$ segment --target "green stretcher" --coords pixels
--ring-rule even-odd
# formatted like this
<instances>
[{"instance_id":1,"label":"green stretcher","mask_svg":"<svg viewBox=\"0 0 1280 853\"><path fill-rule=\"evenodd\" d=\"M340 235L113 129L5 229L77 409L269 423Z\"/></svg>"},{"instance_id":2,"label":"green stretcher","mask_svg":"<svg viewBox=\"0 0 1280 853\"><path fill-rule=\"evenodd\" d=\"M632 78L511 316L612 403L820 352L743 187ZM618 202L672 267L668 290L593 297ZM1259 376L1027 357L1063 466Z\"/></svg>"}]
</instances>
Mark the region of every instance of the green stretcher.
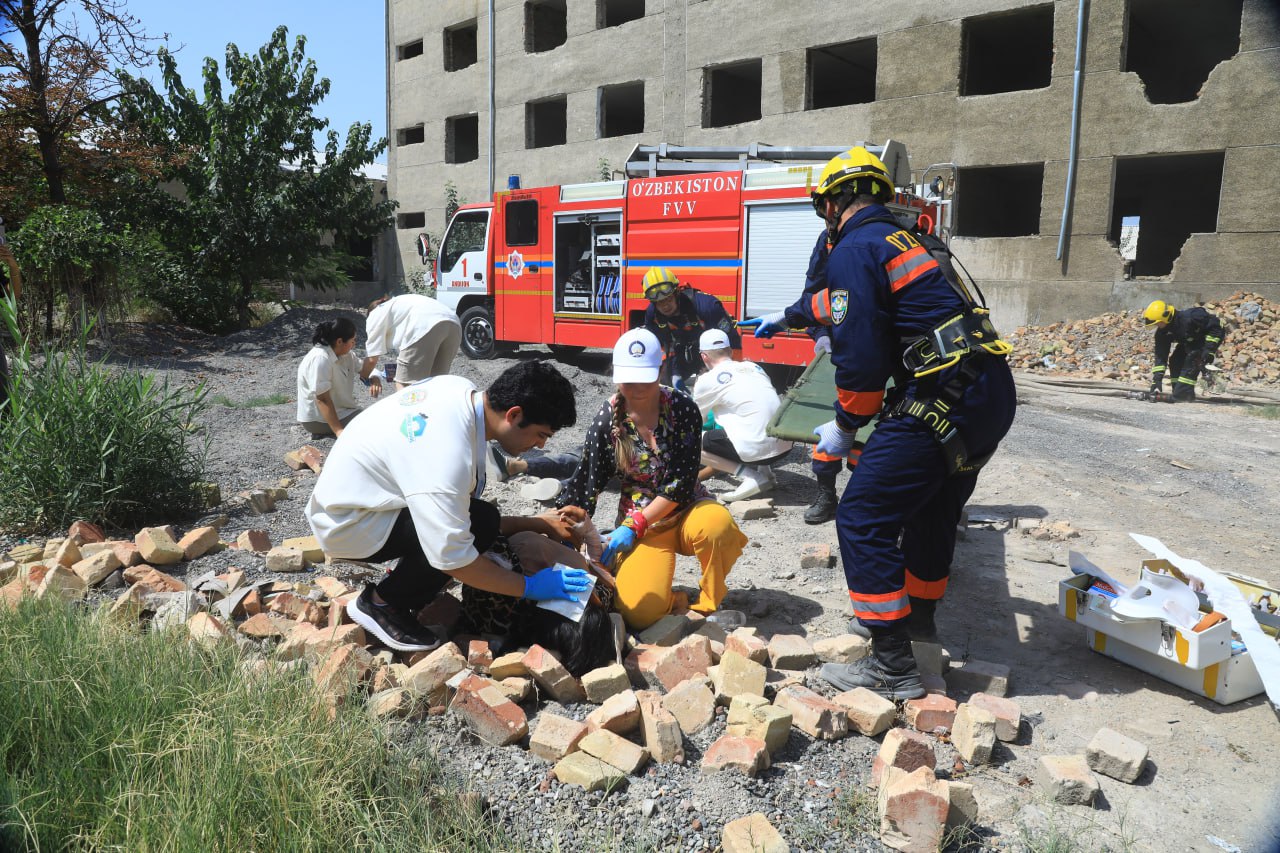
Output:
<instances>
[{"instance_id":1,"label":"green stretcher","mask_svg":"<svg viewBox=\"0 0 1280 853\"><path fill-rule=\"evenodd\" d=\"M836 398L834 375L835 370L828 353L822 352L811 362L797 381L784 395L780 406L766 428L767 435L781 439L811 444L817 444L817 436L812 432L816 427L834 418L833 404ZM870 436L878 421L877 417L857 431L855 449L860 449Z\"/></svg>"}]
</instances>

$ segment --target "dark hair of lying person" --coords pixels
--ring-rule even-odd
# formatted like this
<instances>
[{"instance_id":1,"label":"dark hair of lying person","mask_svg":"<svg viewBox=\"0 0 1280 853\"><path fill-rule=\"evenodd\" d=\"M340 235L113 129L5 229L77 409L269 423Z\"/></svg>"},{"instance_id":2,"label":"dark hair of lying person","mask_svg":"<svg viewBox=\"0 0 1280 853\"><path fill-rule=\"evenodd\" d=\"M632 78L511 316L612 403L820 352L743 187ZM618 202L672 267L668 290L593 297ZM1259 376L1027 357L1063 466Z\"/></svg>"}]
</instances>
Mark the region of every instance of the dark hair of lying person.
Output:
<instances>
[{"instance_id":1,"label":"dark hair of lying person","mask_svg":"<svg viewBox=\"0 0 1280 853\"><path fill-rule=\"evenodd\" d=\"M580 677L590 671L614 661L613 632L607 611L598 606L588 605L579 623L573 622L554 612L536 607L522 611L513 627L513 638L522 645L536 644L554 652L561 663L574 677Z\"/></svg>"}]
</instances>

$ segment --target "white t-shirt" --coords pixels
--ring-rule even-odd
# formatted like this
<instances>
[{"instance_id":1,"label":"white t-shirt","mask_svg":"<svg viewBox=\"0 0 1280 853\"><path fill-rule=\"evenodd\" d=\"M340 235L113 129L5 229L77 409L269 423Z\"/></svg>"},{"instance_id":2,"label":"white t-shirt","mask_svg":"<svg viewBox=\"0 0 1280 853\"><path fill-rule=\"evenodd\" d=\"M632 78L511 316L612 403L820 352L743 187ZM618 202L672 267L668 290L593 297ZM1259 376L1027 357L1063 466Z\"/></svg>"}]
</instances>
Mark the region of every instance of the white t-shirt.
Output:
<instances>
[{"instance_id":1,"label":"white t-shirt","mask_svg":"<svg viewBox=\"0 0 1280 853\"><path fill-rule=\"evenodd\" d=\"M361 368L361 362L351 351L339 358L330 346L320 344L312 347L299 365L297 376L297 422L323 422L324 418L316 402L317 395L328 391L340 420L360 409L354 398L354 383Z\"/></svg>"},{"instance_id":2,"label":"white t-shirt","mask_svg":"<svg viewBox=\"0 0 1280 853\"><path fill-rule=\"evenodd\" d=\"M708 412L714 413L717 422L725 431L742 460L749 462L771 458L789 450L793 443L766 435L766 426L781 403L768 377L760 367L753 362L724 360L699 377L694 386L693 395L705 419Z\"/></svg>"},{"instance_id":3,"label":"white t-shirt","mask_svg":"<svg viewBox=\"0 0 1280 853\"><path fill-rule=\"evenodd\" d=\"M381 356L394 350L398 351L421 339L439 322L459 322L455 313L432 298L418 294L403 294L392 298L373 309L366 318L366 356L371 357Z\"/></svg>"},{"instance_id":4,"label":"white t-shirt","mask_svg":"<svg viewBox=\"0 0 1280 853\"><path fill-rule=\"evenodd\" d=\"M306 508L307 518L324 551L332 556L363 559L377 552L387 541L400 510L408 506L425 555L433 567L445 571L463 568L479 557L470 528L469 502L477 485L477 466L485 462L475 454L477 445L484 447L483 418L477 423L476 404L483 399L469 380L447 374L417 383L370 406L344 430L328 456Z\"/></svg>"}]
</instances>

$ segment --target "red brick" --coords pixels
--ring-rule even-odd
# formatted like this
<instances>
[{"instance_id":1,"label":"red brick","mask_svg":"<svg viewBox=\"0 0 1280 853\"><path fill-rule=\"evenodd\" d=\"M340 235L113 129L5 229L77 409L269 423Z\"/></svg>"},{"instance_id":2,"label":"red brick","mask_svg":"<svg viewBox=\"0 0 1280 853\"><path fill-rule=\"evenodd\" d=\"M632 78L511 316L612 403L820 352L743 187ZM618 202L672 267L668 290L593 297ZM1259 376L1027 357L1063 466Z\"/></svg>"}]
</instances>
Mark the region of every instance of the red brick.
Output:
<instances>
[{"instance_id":1,"label":"red brick","mask_svg":"<svg viewBox=\"0 0 1280 853\"><path fill-rule=\"evenodd\" d=\"M712 743L705 753L702 762L702 772L712 773L730 770L738 771L753 777L770 766L769 754L765 742L759 738L725 735Z\"/></svg>"},{"instance_id":2,"label":"red brick","mask_svg":"<svg viewBox=\"0 0 1280 853\"><path fill-rule=\"evenodd\" d=\"M535 643L523 657L522 661L536 683L556 701L565 704L586 702L586 694L580 683L563 666L553 654Z\"/></svg>"},{"instance_id":3,"label":"red brick","mask_svg":"<svg viewBox=\"0 0 1280 853\"><path fill-rule=\"evenodd\" d=\"M78 545L101 542L105 542L105 535L103 529L98 525L85 521L80 520L72 523L67 531L67 538L72 540Z\"/></svg>"},{"instance_id":4,"label":"red brick","mask_svg":"<svg viewBox=\"0 0 1280 853\"><path fill-rule=\"evenodd\" d=\"M846 737L849 732L847 715L844 709L824 698L812 690L801 685L793 684L778 691L773 704L792 712L793 726L813 737L830 740Z\"/></svg>"},{"instance_id":5,"label":"red brick","mask_svg":"<svg viewBox=\"0 0 1280 853\"><path fill-rule=\"evenodd\" d=\"M958 703L948 697L935 694L928 694L924 697L908 700L905 704L904 713L907 720L917 731L931 732L939 728L949 731L953 726Z\"/></svg>"},{"instance_id":6,"label":"red brick","mask_svg":"<svg viewBox=\"0 0 1280 853\"><path fill-rule=\"evenodd\" d=\"M127 567L137 566L143 562L142 557L135 543L121 541L111 543L111 548L120 562L122 566Z\"/></svg>"},{"instance_id":7,"label":"red brick","mask_svg":"<svg viewBox=\"0 0 1280 853\"><path fill-rule=\"evenodd\" d=\"M548 761L555 762L577 749L580 741L589 733L584 723L546 712L538 715L536 727L530 737L529 752Z\"/></svg>"},{"instance_id":8,"label":"red brick","mask_svg":"<svg viewBox=\"0 0 1280 853\"><path fill-rule=\"evenodd\" d=\"M871 786L878 786L887 767L894 767L909 773L921 767L927 767L932 771L936 766L936 756L933 743L927 736L914 731L899 728L891 730L885 734L879 753L872 764Z\"/></svg>"},{"instance_id":9,"label":"red brick","mask_svg":"<svg viewBox=\"0 0 1280 853\"><path fill-rule=\"evenodd\" d=\"M941 849L949 808L949 789L947 783L936 779L931 768L922 767L908 773L891 772L879 796L880 837L885 846L904 851L935 851Z\"/></svg>"},{"instance_id":10,"label":"red brick","mask_svg":"<svg viewBox=\"0 0 1280 853\"><path fill-rule=\"evenodd\" d=\"M296 623L291 620L278 616L260 613L249 618L239 625L239 631L247 636L256 638L279 637L285 637Z\"/></svg>"},{"instance_id":11,"label":"red brick","mask_svg":"<svg viewBox=\"0 0 1280 853\"><path fill-rule=\"evenodd\" d=\"M258 553L264 553L270 550L272 546L269 533L260 529L251 529L243 532L236 538L236 547L242 550Z\"/></svg>"},{"instance_id":12,"label":"red brick","mask_svg":"<svg viewBox=\"0 0 1280 853\"><path fill-rule=\"evenodd\" d=\"M483 640L471 640L468 645L468 651L467 660L470 667L479 671L487 671L489 666L493 663L494 657L488 642Z\"/></svg>"},{"instance_id":13,"label":"red brick","mask_svg":"<svg viewBox=\"0 0 1280 853\"><path fill-rule=\"evenodd\" d=\"M1017 739L1021 721L1021 715L1020 706L1014 700L982 693L975 693L969 698L968 703L991 712L996 721L996 737L1002 741L1011 742Z\"/></svg>"},{"instance_id":14,"label":"red brick","mask_svg":"<svg viewBox=\"0 0 1280 853\"><path fill-rule=\"evenodd\" d=\"M357 598L359 593L351 592L337 597L332 600L326 614L326 625L335 626L354 623L347 610L348 603Z\"/></svg>"},{"instance_id":15,"label":"red brick","mask_svg":"<svg viewBox=\"0 0 1280 853\"><path fill-rule=\"evenodd\" d=\"M502 746L516 742L528 734L528 724L526 715L520 707L507 699L496 686L486 686L478 690L461 689L456 693L451 707L480 739L493 745Z\"/></svg>"},{"instance_id":16,"label":"red brick","mask_svg":"<svg viewBox=\"0 0 1280 853\"><path fill-rule=\"evenodd\" d=\"M316 474L321 473L324 459L324 454L314 446L306 445L298 449L297 453L302 462Z\"/></svg>"},{"instance_id":17,"label":"red brick","mask_svg":"<svg viewBox=\"0 0 1280 853\"><path fill-rule=\"evenodd\" d=\"M627 690L608 698L596 709L586 716L586 722L589 731L604 729L620 734L626 734L634 730L641 724L641 714L636 692Z\"/></svg>"},{"instance_id":18,"label":"red brick","mask_svg":"<svg viewBox=\"0 0 1280 853\"><path fill-rule=\"evenodd\" d=\"M693 677L706 676L708 668L713 664L709 637L701 635L695 635L686 638L663 654L654 666L654 675L665 690L670 691L679 684Z\"/></svg>"},{"instance_id":19,"label":"red brick","mask_svg":"<svg viewBox=\"0 0 1280 853\"><path fill-rule=\"evenodd\" d=\"M183 550L183 559L188 561L197 559L205 554L218 543L219 537L217 529L209 526L192 529L177 542L178 547Z\"/></svg>"},{"instance_id":20,"label":"red brick","mask_svg":"<svg viewBox=\"0 0 1280 853\"><path fill-rule=\"evenodd\" d=\"M186 590L186 584L179 580L146 564L142 564L126 568L122 572L123 580L128 584L139 584L150 593L180 592Z\"/></svg>"},{"instance_id":21,"label":"red brick","mask_svg":"<svg viewBox=\"0 0 1280 853\"><path fill-rule=\"evenodd\" d=\"M745 629L739 628L730 633L724 642L724 653L735 652L750 660L763 665L768 664L768 645L764 640Z\"/></svg>"},{"instance_id":22,"label":"red brick","mask_svg":"<svg viewBox=\"0 0 1280 853\"><path fill-rule=\"evenodd\" d=\"M659 763L683 763L684 759L682 734L677 720L662 704L660 695L650 691L641 691L635 694L640 707L641 724L644 735L644 742L653 760Z\"/></svg>"}]
</instances>

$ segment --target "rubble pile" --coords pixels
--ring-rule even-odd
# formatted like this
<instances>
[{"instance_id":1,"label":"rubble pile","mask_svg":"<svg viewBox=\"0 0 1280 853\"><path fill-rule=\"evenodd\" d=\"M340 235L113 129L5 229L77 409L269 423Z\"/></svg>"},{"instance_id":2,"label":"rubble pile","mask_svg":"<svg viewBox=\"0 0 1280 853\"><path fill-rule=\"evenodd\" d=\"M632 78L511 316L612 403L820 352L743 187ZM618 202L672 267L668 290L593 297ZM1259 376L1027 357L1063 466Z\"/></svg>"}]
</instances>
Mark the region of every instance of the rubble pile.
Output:
<instances>
[{"instance_id":1,"label":"rubble pile","mask_svg":"<svg viewBox=\"0 0 1280 853\"><path fill-rule=\"evenodd\" d=\"M1154 330L1144 328L1140 312L1114 312L1083 320L1017 328L1008 338L1015 349L1008 359L1012 367L1055 375L1072 375L1092 379L1133 380L1142 385L1149 381L1153 364ZM1203 307L1221 320L1227 333L1214 363L1222 370L1215 378L1215 385L1280 385L1280 304L1254 293L1238 292L1225 300L1203 303Z\"/></svg>"}]
</instances>

